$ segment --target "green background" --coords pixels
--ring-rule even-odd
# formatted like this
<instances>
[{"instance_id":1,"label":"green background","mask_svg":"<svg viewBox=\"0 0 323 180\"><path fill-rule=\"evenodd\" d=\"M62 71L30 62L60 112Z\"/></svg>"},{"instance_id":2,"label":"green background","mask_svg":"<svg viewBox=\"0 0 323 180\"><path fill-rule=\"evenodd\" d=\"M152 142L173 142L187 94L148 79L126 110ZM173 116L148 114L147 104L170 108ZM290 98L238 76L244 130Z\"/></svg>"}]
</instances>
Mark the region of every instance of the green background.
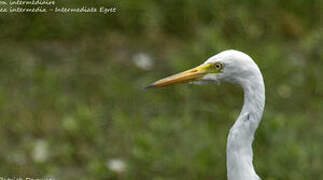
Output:
<instances>
[{"instance_id":1,"label":"green background","mask_svg":"<svg viewBox=\"0 0 323 180\"><path fill-rule=\"evenodd\" d=\"M69 1L56 1L58 7L104 6L117 8L117 12L105 15L98 13L44 13L0 13L0 177L31 177L36 178L53 177L57 179L118 179L151 180L176 179L226 179L225 154L226 137L230 127L239 114L243 101L243 92L238 86L227 84L216 85L210 84L201 86L186 84L144 91L144 86L162 77L199 65L209 57L225 49L237 49L249 54L256 62L263 73L266 86L266 105L262 123L256 133L254 144L254 165L259 176L266 180L323 180L323 50L323 22L322 18L323 0L257 0L236 1L230 0L208 1L178 0L143 1L123 0L83 0ZM118 171L112 167L111 162L120 161L126 165Z\"/></svg>"}]
</instances>

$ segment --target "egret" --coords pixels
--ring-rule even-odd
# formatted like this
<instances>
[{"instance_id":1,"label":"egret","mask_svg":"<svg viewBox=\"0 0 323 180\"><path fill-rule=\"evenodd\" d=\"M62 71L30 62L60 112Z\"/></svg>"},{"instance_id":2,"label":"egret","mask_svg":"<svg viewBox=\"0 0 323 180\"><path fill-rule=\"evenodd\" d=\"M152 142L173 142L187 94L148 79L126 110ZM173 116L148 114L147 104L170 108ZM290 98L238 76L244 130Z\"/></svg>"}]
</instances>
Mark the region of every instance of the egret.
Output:
<instances>
[{"instance_id":1,"label":"egret","mask_svg":"<svg viewBox=\"0 0 323 180\"><path fill-rule=\"evenodd\" d=\"M179 83L188 82L199 84L217 82L228 82L240 85L244 92L244 103L239 116L230 130L227 138L226 155L227 179L230 180L260 180L253 167L253 156L252 145L255 132L261 120L265 103L265 88L262 75L256 63L252 59L251 57L244 53L236 50L226 50L209 58L202 64L194 68L188 70L162 79L150 84L147 88L161 87Z\"/></svg>"}]
</instances>

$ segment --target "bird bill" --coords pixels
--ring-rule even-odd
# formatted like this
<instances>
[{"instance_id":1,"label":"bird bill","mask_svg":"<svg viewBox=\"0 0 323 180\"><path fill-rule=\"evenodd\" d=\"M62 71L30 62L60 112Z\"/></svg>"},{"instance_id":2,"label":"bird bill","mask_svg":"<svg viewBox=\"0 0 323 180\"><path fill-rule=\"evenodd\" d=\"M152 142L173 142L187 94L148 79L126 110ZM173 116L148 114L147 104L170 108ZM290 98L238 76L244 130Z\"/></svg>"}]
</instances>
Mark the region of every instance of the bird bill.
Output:
<instances>
[{"instance_id":1,"label":"bird bill","mask_svg":"<svg viewBox=\"0 0 323 180\"><path fill-rule=\"evenodd\" d=\"M199 66L188 70L177 74L175 74L159 80L147 86L146 88L161 87L175 84L180 83L184 83L193 81L198 80L204 76L207 72L206 70L209 66L209 64L204 64Z\"/></svg>"}]
</instances>

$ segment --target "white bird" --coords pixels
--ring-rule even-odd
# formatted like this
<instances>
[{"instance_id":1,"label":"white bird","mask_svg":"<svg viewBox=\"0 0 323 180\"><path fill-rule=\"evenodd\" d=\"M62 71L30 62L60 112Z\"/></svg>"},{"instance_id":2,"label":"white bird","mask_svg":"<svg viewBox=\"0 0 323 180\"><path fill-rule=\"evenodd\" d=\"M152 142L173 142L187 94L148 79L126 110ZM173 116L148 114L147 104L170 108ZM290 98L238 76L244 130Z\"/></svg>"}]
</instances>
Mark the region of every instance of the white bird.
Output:
<instances>
[{"instance_id":1,"label":"white bird","mask_svg":"<svg viewBox=\"0 0 323 180\"><path fill-rule=\"evenodd\" d=\"M150 84L147 88L160 87L183 82L191 82L199 84L217 82L222 82L220 81L235 83L242 87L244 92L244 103L239 116L230 130L227 140L226 156L227 176L228 180L260 180L253 167L253 157L252 144L255 132L261 120L264 108L265 100L265 88L262 75L258 67L251 57L242 52L235 50L226 50L208 59L201 65L192 69L167 77Z\"/></svg>"}]
</instances>

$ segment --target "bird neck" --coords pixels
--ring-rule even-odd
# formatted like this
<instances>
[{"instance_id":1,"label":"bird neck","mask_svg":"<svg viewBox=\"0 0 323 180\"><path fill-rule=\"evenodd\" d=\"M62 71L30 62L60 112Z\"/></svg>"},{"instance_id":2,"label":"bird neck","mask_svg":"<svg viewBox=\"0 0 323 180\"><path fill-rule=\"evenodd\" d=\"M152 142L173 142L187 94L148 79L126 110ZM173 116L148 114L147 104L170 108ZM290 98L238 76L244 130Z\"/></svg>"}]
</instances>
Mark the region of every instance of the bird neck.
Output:
<instances>
[{"instance_id":1,"label":"bird neck","mask_svg":"<svg viewBox=\"0 0 323 180\"><path fill-rule=\"evenodd\" d=\"M242 87L244 91L244 104L240 114L238 118L230 130L228 137L227 146L227 172L228 180L256 180L260 179L257 175L252 164L253 158L252 144L255 132L261 120L265 102L265 90L262 76L259 70L252 77L244 80L239 83Z\"/></svg>"}]
</instances>

